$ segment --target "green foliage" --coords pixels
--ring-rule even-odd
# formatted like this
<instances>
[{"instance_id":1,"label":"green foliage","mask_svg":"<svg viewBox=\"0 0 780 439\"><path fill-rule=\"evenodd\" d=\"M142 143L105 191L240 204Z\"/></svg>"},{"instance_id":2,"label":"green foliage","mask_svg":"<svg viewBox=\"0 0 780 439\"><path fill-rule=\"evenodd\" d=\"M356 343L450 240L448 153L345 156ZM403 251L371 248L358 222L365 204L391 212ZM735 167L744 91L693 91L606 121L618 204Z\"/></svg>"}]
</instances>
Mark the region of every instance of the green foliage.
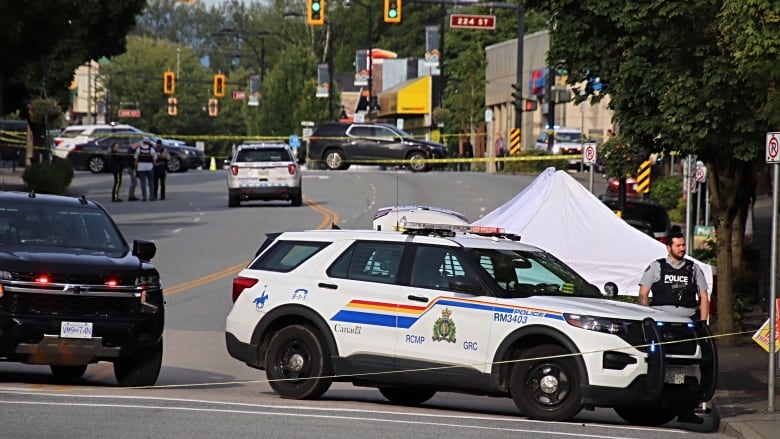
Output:
<instances>
[{"instance_id":1,"label":"green foliage","mask_svg":"<svg viewBox=\"0 0 780 439\"><path fill-rule=\"evenodd\" d=\"M626 177L635 175L639 165L647 158L647 152L640 147L635 143L630 143L622 136L616 136L603 143L599 148L599 154L608 176L616 178Z\"/></svg>"},{"instance_id":2,"label":"green foliage","mask_svg":"<svg viewBox=\"0 0 780 439\"><path fill-rule=\"evenodd\" d=\"M651 186L650 199L662 205L668 210L675 209L678 205L683 193L682 180L682 176L662 176L654 181Z\"/></svg>"},{"instance_id":3,"label":"green foliage","mask_svg":"<svg viewBox=\"0 0 780 439\"><path fill-rule=\"evenodd\" d=\"M680 223L684 223L685 221L687 206L686 200L682 197L679 197L677 203L674 208L668 210L670 221Z\"/></svg>"},{"instance_id":4,"label":"green foliage","mask_svg":"<svg viewBox=\"0 0 780 439\"><path fill-rule=\"evenodd\" d=\"M711 239L707 239L700 248L695 248L690 252L691 256L700 261L706 263L713 265L716 263L716 244L715 240Z\"/></svg>"},{"instance_id":5,"label":"green foliage","mask_svg":"<svg viewBox=\"0 0 780 439\"><path fill-rule=\"evenodd\" d=\"M22 178L26 184L28 189L37 193L41 193L62 195L66 194L67 187L71 184L74 174L71 162L66 160L56 160L52 162L35 163L26 167L23 173Z\"/></svg>"}]
</instances>

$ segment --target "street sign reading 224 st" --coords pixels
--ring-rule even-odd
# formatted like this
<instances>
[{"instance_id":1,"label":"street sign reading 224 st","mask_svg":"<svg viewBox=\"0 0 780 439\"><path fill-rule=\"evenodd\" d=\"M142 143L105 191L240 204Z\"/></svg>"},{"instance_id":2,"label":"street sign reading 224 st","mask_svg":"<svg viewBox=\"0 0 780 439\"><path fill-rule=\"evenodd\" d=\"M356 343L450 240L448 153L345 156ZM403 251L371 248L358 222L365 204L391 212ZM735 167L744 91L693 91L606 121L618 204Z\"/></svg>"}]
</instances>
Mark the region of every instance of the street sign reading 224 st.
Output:
<instances>
[{"instance_id":1,"label":"street sign reading 224 st","mask_svg":"<svg viewBox=\"0 0 780 439\"><path fill-rule=\"evenodd\" d=\"M480 15L458 14L450 14L450 28L484 29L490 30L495 29L496 23L496 17L492 15Z\"/></svg>"}]
</instances>

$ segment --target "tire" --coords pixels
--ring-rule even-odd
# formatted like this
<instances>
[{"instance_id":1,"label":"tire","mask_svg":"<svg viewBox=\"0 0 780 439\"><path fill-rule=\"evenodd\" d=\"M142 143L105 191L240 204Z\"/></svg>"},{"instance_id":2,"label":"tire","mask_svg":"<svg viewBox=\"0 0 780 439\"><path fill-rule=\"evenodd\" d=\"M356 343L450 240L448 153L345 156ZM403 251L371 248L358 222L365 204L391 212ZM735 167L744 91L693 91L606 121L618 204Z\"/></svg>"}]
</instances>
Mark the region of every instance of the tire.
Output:
<instances>
[{"instance_id":1,"label":"tire","mask_svg":"<svg viewBox=\"0 0 780 439\"><path fill-rule=\"evenodd\" d=\"M104 158L99 156L92 156L89 160L87 165L89 170L94 174L100 174L106 170L106 163Z\"/></svg>"},{"instance_id":2,"label":"tire","mask_svg":"<svg viewBox=\"0 0 780 439\"><path fill-rule=\"evenodd\" d=\"M152 386L155 384L161 369L163 350L163 343L161 339L156 345L144 348L137 352L132 356L115 360L114 365L115 377L120 387L141 387Z\"/></svg>"},{"instance_id":3,"label":"tire","mask_svg":"<svg viewBox=\"0 0 780 439\"><path fill-rule=\"evenodd\" d=\"M267 349L265 360L265 369L270 386L283 398L294 399L316 399L322 396L330 387L332 379L322 377L330 375L330 368L327 363L329 356L324 345L314 330L307 326L299 325L294 325L283 328L272 337Z\"/></svg>"},{"instance_id":4,"label":"tire","mask_svg":"<svg viewBox=\"0 0 780 439\"><path fill-rule=\"evenodd\" d=\"M345 162L345 157L342 151L331 149L326 152L324 161L327 169L332 170L344 170L348 166Z\"/></svg>"},{"instance_id":5,"label":"tire","mask_svg":"<svg viewBox=\"0 0 780 439\"><path fill-rule=\"evenodd\" d=\"M291 199L291 206L298 207L302 206L303 202L302 197L302 192L297 193L299 194L294 195Z\"/></svg>"},{"instance_id":6,"label":"tire","mask_svg":"<svg viewBox=\"0 0 780 439\"><path fill-rule=\"evenodd\" d=\"M679 411L670 409L643 406L633 407L615 407L614 410L621 418L630 424L640 426L659 426L667 423L673 420L677 415Z\"/></svg>"},{"instance_id":7,"label":"tire","mask_svg":"<svg viewBox=\"0 0 780 439\"><path fill-rule=\"evenodd\" d=\"M50 365L51 371L54 377L58 379L69 380L73 380L81 377L85 372L87 368L87 365L70 366L54 365Z\"/></svg>"},{"instance_id":8,"label":"tire","mask_svg":"<svg viewBox=\"0 0 780 439\"><path fill-rule=\"evenodd\" d=\"M583 407L579 377L574 359L567 356L559 357L570 353L558 345L539 345L524 352L520 356L519 361L513 368L510 380L510 391L515 404L525 416L542 421L564 421L574 417Z\"/></svg>"},{"instance_id":9,"label":"tire","mask_svg":"<svg viewBox=\"0 0 780 439\"><path fill-rule=\"evenodd\" d=\"M171 155L168 161L167 165L167 169L169 173L184 172L184 170L182 167L182 163L178 156L172 155Z\"/></svg>"},{"instance_id":10,"label":"tire","mask_svg":"<svg viewBox=\"0 0 780 439\"><path fill-rule=\"evenodd\" d=\"M387 399L393 403L403 405L417 405L425 402L432 398L436 394L435 390L423 387L409 386L400 386L398 387L379 387L380 393Z\"/></svg>"},{"instance_id":11,"label":"tire","mask_svg":"<svg viewBox=\"0 0 780 439\"><path fill-rule=\"evenodd\" d=\"M232 208L233 207L237 207L240 205L240 201L238 198L238 197L228 195L228 207Z\"/></svg>"},{"instance_id":12,"label":"tire","mask_svg":"<svg viewBox=\"0 0 780 439\"><path fill-rule=\"evenodd\" d=\"M429 166L423 161L427 159L425 154L419 151L415 151L408 155L406 159L412 161L408 166L412 172L424 172L429 170Z\"/></svg>"}]
</instances>

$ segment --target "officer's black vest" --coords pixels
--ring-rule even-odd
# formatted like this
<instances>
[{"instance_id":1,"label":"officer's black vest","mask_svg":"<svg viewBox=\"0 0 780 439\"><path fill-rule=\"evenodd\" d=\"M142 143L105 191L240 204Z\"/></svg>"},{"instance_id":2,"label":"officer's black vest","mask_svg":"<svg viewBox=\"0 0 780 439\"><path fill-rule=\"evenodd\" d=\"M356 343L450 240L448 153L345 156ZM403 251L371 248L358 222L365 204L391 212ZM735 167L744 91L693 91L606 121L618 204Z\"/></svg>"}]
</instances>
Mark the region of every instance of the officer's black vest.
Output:
<instances>
[{"instance_id":1,"label":"officer's black vest","mask_svg":"<svg viewBox=\"0 0 780 439\"><path fill-rule=\"evenodd\" d=\"M686 260L681 268L676 269L669 264L665 258L658 259L661 270L659 281L653 284L651 288L653 295L652 305L656 306L661 305L673 305L690 308L698 306L696 298L698 291L694 271L694 265L692 261Z\"/></svg>"},{"instance_id":2,"label":"officer's black vest","mask_svg":"<svg viewBox=\"0 0 780 439\"><path fill-rule=\"evenodd\" d=\"M151 163L154 161L150 146L149 146L145 144L141 146L140 145L138 161L141 162Z\"/></svg>"}]
</instances>

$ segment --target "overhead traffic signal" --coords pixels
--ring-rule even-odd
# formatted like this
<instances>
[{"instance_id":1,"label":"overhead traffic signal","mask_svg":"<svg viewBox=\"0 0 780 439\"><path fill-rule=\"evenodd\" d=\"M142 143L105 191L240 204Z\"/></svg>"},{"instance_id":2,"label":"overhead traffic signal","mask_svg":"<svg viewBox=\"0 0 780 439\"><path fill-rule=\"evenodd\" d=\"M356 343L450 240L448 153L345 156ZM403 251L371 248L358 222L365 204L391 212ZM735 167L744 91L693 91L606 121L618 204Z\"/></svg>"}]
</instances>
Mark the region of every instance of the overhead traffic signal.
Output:
<instances>
[{"instance_id":1,"label":"overhead traffic signal","mask_svg":"<svg viewBox=\"0 0 780 439\"><path fill-rule=\"evenodd\" d=\"M173 97L169 97L171 98L168 98L168 109L167 111L169 116L177 116L178 112L177 107L178 101L177 103L177 98Z\"/></svg>"},{"instance_id":2,"label":"overhead traffic signal","mask_svg":"<svg viewBox=\"0 0 780 439\"><path fill-rule=\"evenodd\" d=\"M401 23L401 16L402 0L384 0L384 22L391 23Z\"/></svg>"},{"instance_id":3,"label":"overhead traffic signal","mask_svg":"<svg viewBox=\"0 0 780 439\"><path fill-rule=\"evenodd\" d=\"M307 10L307 23L310 25L323 25L325 20L325 0L307 0L308 5Z\"/></svg>"},{"instance_id":4,"label":"overhead traffic signal","mask_svg":"<svg viewBox=\"0 0 780 439\"><path fill-rule=\"evenodd\" d=\"M225 97L225 90L226 78L224 74L219 73L214 75L213 80L213 95L216 97Z\"/></svg>"},{"instance_id":5,"label":"overhead traffic signal","mask_svg":"<svg viewBox=\"0 0 780 439\"><path fill-rule=\"evenodd\" d=\"M170 95L175 94L175 73L171 71L165 71L164 74L164 81L163 88L164 94Z\"/></svg>"},{"instance_id":6,"label":"overhead traffic signal","mask_svg":"<svg viewBox=\"0 0 780 439\"><path fill-rule=\"evenodd\" d=\"M513 83L511 85L514 90L511 94L513 98L513 104L515 107L516 111L523 111L522 85L522 83Z\"/></svg>"},{"instance_id":7,"label":"overhead traffic signal","mask_svg":"<svg viewBox=\"0 0 780 439\"><path fill-rule=\"evenodd\" d=\"M208 102L208 112L209 116L213 117L217 117L218 113L218 100L215 98L210 98Z\"/></svg>"}]
</instances>

